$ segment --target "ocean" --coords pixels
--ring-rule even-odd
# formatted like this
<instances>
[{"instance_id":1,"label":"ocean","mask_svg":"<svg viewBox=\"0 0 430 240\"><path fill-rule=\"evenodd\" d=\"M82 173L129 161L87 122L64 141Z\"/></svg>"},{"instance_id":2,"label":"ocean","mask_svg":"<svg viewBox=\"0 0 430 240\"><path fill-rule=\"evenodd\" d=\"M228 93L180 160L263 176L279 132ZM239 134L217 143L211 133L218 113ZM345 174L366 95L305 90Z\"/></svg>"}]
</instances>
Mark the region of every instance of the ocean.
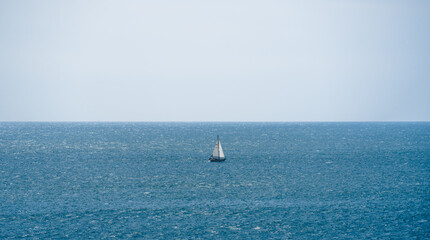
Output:
<instances>
[{"instance_id":1,"label":"ocean","mask_svg":"<svg viewBox=\"0 0 430 240\"><path fill-rule=\"evenodd\" d=\"M292 123L53 123L15 123L1 122L0 127L0 239L19 238L37 239L58 238L89 239L120 238L163 239L425 239L430 239L430 122ZM207 161L213 149L218 134L228 160L216 163Z\"/></svg>"}]
</instances>

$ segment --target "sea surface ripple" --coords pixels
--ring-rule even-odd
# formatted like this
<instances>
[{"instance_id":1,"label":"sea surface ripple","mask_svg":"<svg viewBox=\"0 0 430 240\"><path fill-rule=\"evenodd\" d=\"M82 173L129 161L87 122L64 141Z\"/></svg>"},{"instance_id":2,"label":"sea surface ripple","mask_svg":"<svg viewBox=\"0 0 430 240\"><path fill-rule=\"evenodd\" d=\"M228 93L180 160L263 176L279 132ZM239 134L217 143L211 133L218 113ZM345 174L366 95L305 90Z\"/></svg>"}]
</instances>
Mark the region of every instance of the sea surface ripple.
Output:
<instances>
[{"instance_id":1,"label":"sea surface ripple","mask_svg":"<svg viewBox=\"0 0 430 240\"><path fill-rule=\"evenodd\" d=\"M17 238L79 238L210 239L364 239L430 239L430 122L393 123L10 123L2 122L0 126L0 239ZM213 149L217 135L220 135L227 161L219 163L212 163L207 160Z\"/></svg>"}]
</instances>

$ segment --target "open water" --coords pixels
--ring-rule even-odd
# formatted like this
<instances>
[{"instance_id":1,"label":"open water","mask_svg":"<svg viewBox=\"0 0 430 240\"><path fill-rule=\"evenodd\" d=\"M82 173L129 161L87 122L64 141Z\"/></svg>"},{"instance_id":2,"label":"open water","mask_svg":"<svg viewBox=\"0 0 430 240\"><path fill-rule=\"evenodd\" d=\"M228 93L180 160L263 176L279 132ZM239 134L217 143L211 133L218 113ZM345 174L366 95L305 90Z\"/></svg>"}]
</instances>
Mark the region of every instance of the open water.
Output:
<instances>
[{"instance_id":1,"label":"open water","mask_svg":"<svg viewBox=\"0 0 430 240\"><path fill-rule=\"evenodd\" d=\"M430 239L430 123L0 123L0 238L81 238L206 239L364 239ZM216 135L220 135L227 160L221 163L207 162L216 141Z\"/></svg>"}]
</instances>

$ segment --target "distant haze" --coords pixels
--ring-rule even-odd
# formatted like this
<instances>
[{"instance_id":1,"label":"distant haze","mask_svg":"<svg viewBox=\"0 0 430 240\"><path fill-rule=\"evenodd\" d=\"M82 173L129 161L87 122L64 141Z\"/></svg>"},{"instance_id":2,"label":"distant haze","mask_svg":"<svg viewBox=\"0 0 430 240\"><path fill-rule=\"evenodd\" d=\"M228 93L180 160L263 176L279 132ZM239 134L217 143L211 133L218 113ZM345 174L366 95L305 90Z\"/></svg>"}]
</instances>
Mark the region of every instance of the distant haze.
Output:
<instances>
[{"instance_id":1,"label":"distant haze","mask_svg":"<svg viewBox=\"0 0 430 240\"><path fill-rule=\"evenodd\" d=\"M430 121L430 1L405 0L295 1L172 1L14 1L2 0L0 4L0 121Z\"/></svg>"}]
</instances>

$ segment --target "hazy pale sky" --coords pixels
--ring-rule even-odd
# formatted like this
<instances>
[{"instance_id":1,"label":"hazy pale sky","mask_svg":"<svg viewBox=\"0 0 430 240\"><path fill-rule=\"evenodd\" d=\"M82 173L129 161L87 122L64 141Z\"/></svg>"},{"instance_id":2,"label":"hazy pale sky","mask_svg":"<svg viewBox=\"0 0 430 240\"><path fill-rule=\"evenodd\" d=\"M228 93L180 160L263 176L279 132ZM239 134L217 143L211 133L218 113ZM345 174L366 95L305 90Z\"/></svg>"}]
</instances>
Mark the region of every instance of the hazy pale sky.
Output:
<instances>
[{"instance_id":1,"label":"hazy pale sky","mask_svg":"<svg viewBox=\"0 0 430 240\"><path fill-rule=\"evenodd\" d=\"M105 1L47 1L1 0L0 5L0 121L405 121L430 120L430 0L387 0L265 1L200 1Z\"/></svg>"}]
</instances>

